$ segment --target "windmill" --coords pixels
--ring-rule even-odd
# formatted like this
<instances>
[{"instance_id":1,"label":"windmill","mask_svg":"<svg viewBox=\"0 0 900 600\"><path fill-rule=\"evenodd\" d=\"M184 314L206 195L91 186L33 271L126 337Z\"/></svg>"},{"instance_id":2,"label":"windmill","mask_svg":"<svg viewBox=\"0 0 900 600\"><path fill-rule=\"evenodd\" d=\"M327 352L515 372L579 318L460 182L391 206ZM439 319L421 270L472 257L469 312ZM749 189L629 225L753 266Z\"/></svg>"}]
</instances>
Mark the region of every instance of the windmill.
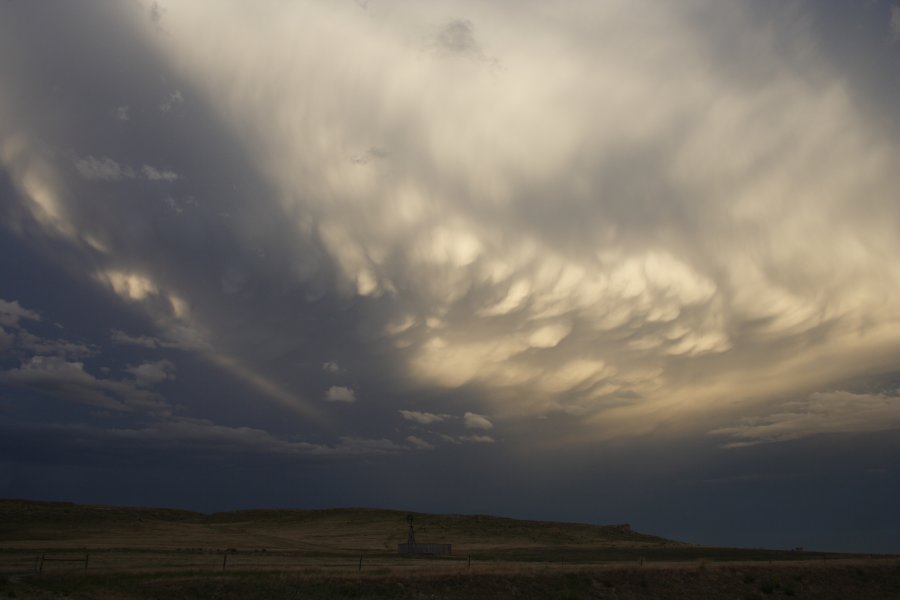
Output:
<instances>
[{"instance_id":1,"label":"windmill","mask_svg":"<svg viewBox=\"0 0 900 600\"><path fill-rule=\"evenodd\" d=\"M408 514L406 519L408 524L408 538L407 543L408 547L414 549L416 545L415 538L414 528L413 524L414 518L412 514Z\"/></svg>"},{"instance_id":2,"label":"windmill","mask_svg":"<svg viewBox=\"0 0 900 600\"><path fill-rule=\"evenodd\" d=\"M408 514L406 518L408 526L408 532L407 543L403 544L398 544L398 553L402 555L415 556L429 556L431 557L451 554L451 544L417 543L415 539L414 522L414 518L412 514Z\"/></svg>"}]
</instances>

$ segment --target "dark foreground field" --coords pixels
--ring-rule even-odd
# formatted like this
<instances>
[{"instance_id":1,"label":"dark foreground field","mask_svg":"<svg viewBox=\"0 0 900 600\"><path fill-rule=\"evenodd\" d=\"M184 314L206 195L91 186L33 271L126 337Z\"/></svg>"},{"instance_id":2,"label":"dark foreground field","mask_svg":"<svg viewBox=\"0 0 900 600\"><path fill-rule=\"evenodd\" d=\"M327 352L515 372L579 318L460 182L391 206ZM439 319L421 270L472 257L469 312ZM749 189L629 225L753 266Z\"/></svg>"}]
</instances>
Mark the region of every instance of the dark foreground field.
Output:
<instances>
[{"instance_id":1,"label":"dark foreground field","mask_svg":"<svg viewBox=\"0 0 900 600\"><path fill-rule=\"evenodd\" d=\"M756 599L779 598L851 600L855 599L894 600L900 597L900 563L884 561L862 561L855 564L850 562L823 566L798 563L775 565L710 565L689 568L677 566L546 568L540 570L520 569L435 575L391 573L372 575L250 571L222 573L61 574L0 577L0 597L28 598L191 599L198 598L239 599L426 599L439 598L456 599L491 598L497 600L519 598L582 599Z\"/></svg>"},{"instance_id":2,"label":"dark foreground field","mask_svg":"<svg viewBox=\"0 0 900 600\"><path fill-rule=\"evenodd\" d=\"M783 598L900 599L900 558L859 556L797 551L715 548L686 544L632 531L629 527L525 521L474 515L416 515L418 542L453 543L453 556L439 559L405 558L396 555L396 544L405 541L405 512L345 508L320 511L246 511L208 515L185 511L0 500L0 598L397 598L629 598L718 599Z\"/></svg>"}]
</instances>

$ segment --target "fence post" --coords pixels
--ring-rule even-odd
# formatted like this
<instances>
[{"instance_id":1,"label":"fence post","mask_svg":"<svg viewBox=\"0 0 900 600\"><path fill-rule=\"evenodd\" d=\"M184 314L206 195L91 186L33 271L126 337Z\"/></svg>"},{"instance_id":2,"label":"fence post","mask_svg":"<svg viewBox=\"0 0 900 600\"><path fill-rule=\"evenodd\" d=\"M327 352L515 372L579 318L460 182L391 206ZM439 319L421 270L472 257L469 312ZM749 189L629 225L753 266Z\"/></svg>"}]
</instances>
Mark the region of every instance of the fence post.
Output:
<instances>
[{"instance_id":1,"label":"fence post","mask_svg":"<svg viewBox=\"0 0 900 600\"><path fill-rule=\"evenodd\" d=\"M84 565L84 571L87 572L89 560L89 554L87 553L85 554Z\"/></svg>"},{"instance_id":2,"label":"fence post","mask_svg":"<svg viewBox=\"0 0 900 600\"><path fill-rule=\"evenodd\" d=\"M39 562L38 571L38 575L41 575L43 567L45 555L44 553L41 553Z\"/></svg>"},{"instance_id":3,"label":"fence post","mask_svg":"<svg viewBox=\"0 0 900 600\"><path fill-rule=\"evenodd\" d=\"M363 560L363 555L361 554L359 559L358 568L358 572L361 572Z\"/></svg>"},{"instance_id":4,"label":"fence post","mask_svg":"<svg viewBox=\"0 0 900 600\"><path fill-rule=\"evenodd\" d=\"M228 555L227 550L223 555L222 567L222 571L224 572L226 568L227 559Z\"/></svg>"},{"instance_id":5,"label":"fence post","mask_svg":"<svg viewBox=\"0 0 900 600\"><path fill-rule=\"evenodd\" d=\"M471 557L470 553L467 557L467 568L470 569L471 569Z\"/></svg>"}]
</instances>

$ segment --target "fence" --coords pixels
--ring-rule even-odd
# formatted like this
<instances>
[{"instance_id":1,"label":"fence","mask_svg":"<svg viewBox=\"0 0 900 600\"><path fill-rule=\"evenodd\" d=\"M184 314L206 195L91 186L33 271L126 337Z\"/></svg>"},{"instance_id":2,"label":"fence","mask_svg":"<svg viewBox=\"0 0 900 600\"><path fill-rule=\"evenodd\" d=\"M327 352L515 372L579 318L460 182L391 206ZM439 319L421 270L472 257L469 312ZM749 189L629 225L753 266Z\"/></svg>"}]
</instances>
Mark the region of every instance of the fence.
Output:
<instances>
[{"instance_id":1,"label":"fence","mask_svg":"<svg viewBox=\"0 0 900 600\"><path fill-rule=\"evenodd\" d=\"M41 575L84 573L176 571L218 571L273 570L319 572L372 572L389 569L416 570L425 564L392 554L364 553L352 555L322 555L282 552L244 551L237 552L189 551L157 551L97 550L81 553L61 549L37 554L24 551L0 550L0 574L21 574L32 573ZM469 567L465 557L448 558L428 562L433 568L450 570Z\"/></svg>"},{"instance_id":2,"label":"fence","mask_svg":"<svg viewBox=\"0 0 900 600\"><path fill-rule=\"evenodd\" d=\"M42 574L44 569L45 562L70 563L79 563L83 565L83 570L87 571L88 568L90 555L86 553L84 554L83 558L71 558L49 557L43 553L36 558L36 567L35 569L38 574Z\"/></svg>"}]
</instances>

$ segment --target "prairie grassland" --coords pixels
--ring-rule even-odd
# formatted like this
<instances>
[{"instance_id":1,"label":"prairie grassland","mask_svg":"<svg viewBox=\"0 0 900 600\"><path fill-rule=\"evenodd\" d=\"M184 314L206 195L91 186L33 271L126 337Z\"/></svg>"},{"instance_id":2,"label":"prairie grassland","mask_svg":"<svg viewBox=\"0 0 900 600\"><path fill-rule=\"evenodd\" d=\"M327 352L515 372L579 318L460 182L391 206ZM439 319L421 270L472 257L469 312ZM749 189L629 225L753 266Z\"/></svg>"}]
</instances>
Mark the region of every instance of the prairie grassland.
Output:
<instances>
[{"instance_id":1,"label":"prairie grassland","mask_svg":"<svg viewBox=\"0 0 900 600\"><path fill-rule=\"evenodd\" d=\"M406 512L362 509L240 511L210 515L174 510L0 500L0 597L33 598L451 598L758 598L776 595L803 598L900 598L900 559L795 551L704 547L634 532L628 527L525 521L476 515L414 515L418 541L453 544L453 556L437 559L409 558L396 555L396 544L406 540ZM839 589L844 595L827 595Z\"/></svg>"},{"instance_id":2,"label":"prairie grassland","mask_svg":"<svg viewBox=\"0 0 900 600\"><path fill-rule=\"evenodd\" d=\"M751 600L786 598L836 600L895 600L900 597L900 563L889 559L857 560L855 564L844 560L829 564L801 562L774 564L664 565L643 568L609 565L604 568L523 564L494 565L469 572L441 573L428 566L426 571L410 572L389 570L360 575L352 572L327 572L317 569L298 571L174 572L95 574L79 573L0 577L0 597L140 600L152 598L291 599L361 598L382 599L424 599L445 598L451 600L490 598L501 600L516 598L688 600L697 598Z\"/></svg>"}]
</instances>

